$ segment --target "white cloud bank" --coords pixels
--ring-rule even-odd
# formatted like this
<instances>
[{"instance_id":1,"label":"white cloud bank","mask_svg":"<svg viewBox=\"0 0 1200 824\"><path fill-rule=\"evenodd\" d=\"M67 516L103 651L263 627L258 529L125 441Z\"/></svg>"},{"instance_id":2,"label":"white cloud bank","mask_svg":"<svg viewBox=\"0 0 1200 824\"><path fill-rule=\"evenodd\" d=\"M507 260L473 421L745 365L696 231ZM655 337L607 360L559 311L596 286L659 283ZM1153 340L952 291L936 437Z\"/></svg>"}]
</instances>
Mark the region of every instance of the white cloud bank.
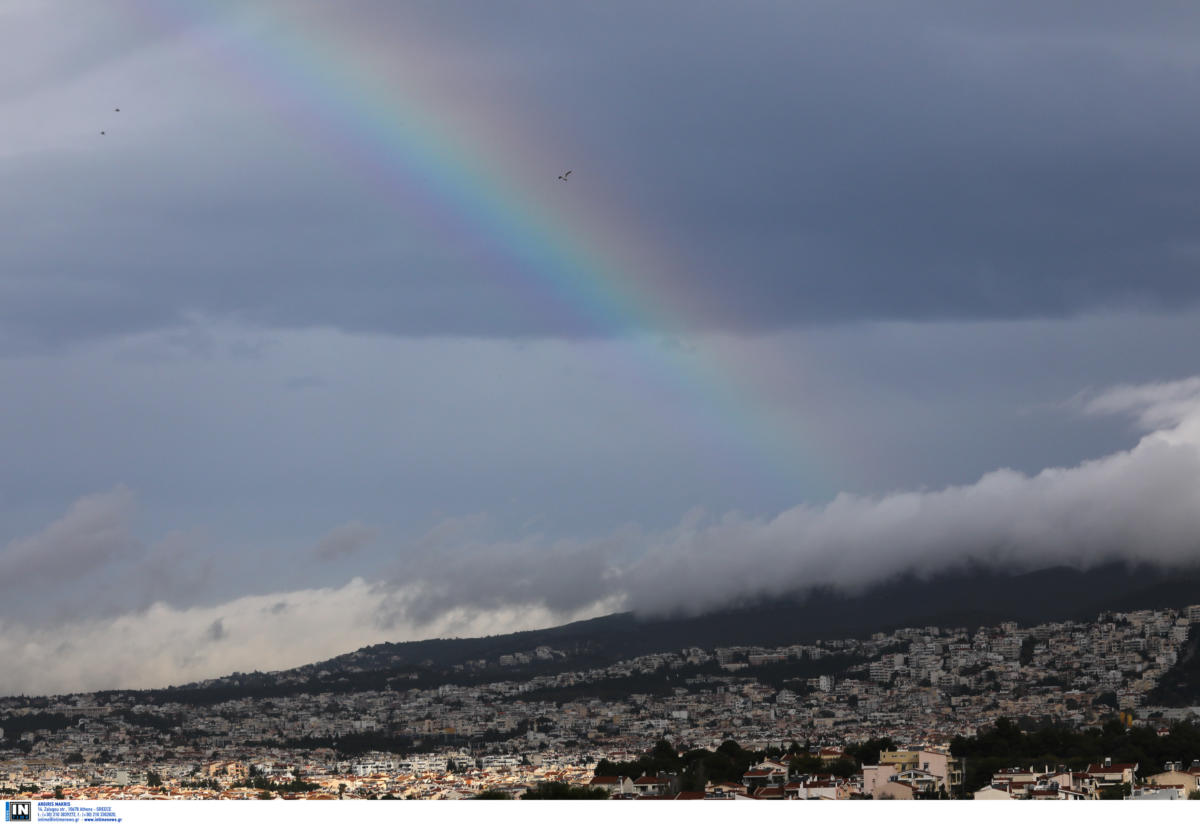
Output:
<instances>
[{"instance_id":1,"label":"white cloud bank","mask_svg":"<svg viewBox=\"0 0 1200 824\"><path fill-rule=\"evenodd\" d=\"M730 514L715 518L701 511L690 513L678 527L654 535L630 529L593 541L444 542L430 541L425 554L438 560L417 572L426 585L411 603L410 617L430 618L444 609L485 602L492 605L536 601L562 610L608 597L644 614L702 612L753 599L785 595L820 585L855 591L909 571L927 575L975 563L1026 571L1060 564L1084 568L1119 559L1176 566L1200 563L1200 377L1172 383L1117 387L1074 405L1085 414L1128 414L1150 431L1133 448L1067 468L1050 468L1031 476L1007 468L989 472L973 484L871 497L843 493L824 506L795 506L769 519Z\"/></svg>"},{"instance_id":2,"label":"white cloud bank","mask_svg":"<svg viewBox=\"0 0 1200 824\"><path fill-rule=\"evenodd\" d=\"M338 655L369 644L427 637L470 637L556 625L562 617L543 608L510 608L491 610L452 609L422 627L380 621L386 601L393 605L410 596L405 590L391 591L356 578L342 587L304 590L244 597L212 607L177 609L160 602L143 611L113 618L42 628L0 622L0 658L6 662L0 680L0 694L46 694L112 688L141 688L178 684L241 671L287 669ZM600 604L567 617L592 617L612 611L612 604Z\"/></svg>"},{"instance_id":3,"label":"white cloud bank","mask_svg":"<svg viewBox=\"0 0 1200 824\"><path fill-rule=\"evenodd\" d=\"M1132 448L1069 468L1051 468L1030 476L1004 468L988 473L972 484L934 491L902 492L874 498L843 494L824 507L795 506L770 520L728 517L717 523L680 528L623 577L633 607L646 611L677 609L699 612L739 599L785 594L807 586L828 585L851 590L878 583L902 572L932 573L974 562L1025 570L1063 564L1084 568L1119 559L1174 566L1200 563L1200 377L1184 381L1112 388L1083 404L1085 414L1133 414L1142 426L1153 429Z\"/></svg>"},{"instance_id":4,"label":"white cloud bank","mask_svg":"<svg viewBox=\"0 0 1200 824\"><path fill-rule=\"evenodd\" d=\"M1119 559L1175 566L1200 564L1200 377L1172 383L1116 387L1076 404L1084 414L1126 414L1150 431L1132 448L1068 468L1050 468L1031 476L1001 468L968 485L871 497L843 494L824 506L797 506L768 519L692 513L673 529L654 534L627 527L597 540L549 541L536 537L496 543L478 536L476 522L442 525L419 541L394 582L370 585L359 578L339 588L249 596L208 608L176 609L162 604L118 617L40 629L13 623L0 625L0 654L6 662L0 692L37 692L175 683L242 670L270 670L315 661L371 643L451 635L482 635L545 626L627 607L645 613L700 612L743 600L789 594L818 584L856 590L907 571L931 573L974 562L1025 570L1065 564L1083 568ZM90 563L121 552L126 543L127 491L81 500L56 526L31 539L14 542L0 555L0 568L43 574L42 551ZM349 524L327 535L323 544L335 558L374 534L360 524Z\"/></svg>"}]
</instances>

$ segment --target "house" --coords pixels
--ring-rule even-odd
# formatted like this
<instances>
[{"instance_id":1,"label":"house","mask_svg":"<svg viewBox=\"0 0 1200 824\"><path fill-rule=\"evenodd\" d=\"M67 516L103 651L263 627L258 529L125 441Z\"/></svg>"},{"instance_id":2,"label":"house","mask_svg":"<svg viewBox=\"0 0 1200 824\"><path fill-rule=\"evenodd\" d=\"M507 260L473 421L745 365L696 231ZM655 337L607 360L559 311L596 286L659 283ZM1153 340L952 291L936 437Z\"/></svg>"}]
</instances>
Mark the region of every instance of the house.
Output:
<instances>
[{"instance_id":1,"label":"house","mask_svg":"<svg viewBox=\"0 0 1200 824\"><path fill-rule=\"evenodd\" d=\"M999 785L993 784L974 792L973 797L976 800L1015 800L1007 785Z\"/></svg>"},{"instance_id":2,"label":"house","mask_svg":"<svg viewBox=\"0 0 1200 824\"><path fill-rule=\"evenodd\" d=\"M705 788L705 797L711 799L731 799L737 797L746 797L746 791L743 785L732 782L722 782L715 784L708 782Z\"/></svg>"},{"instance_id":3,"label":"house","mask_svg":"<svg viewBox=\"0 0 1200 824\"><path fill-rule=\"evenodd\" d=\"M886 799L893 800L915 800L917 793L917 789L912 785L904 782L892 780L888 782L884 785L877 788L872 794L872 798L882 800Z\"/></svg>"},{"instance_id":4,"label":"house","mask_svg":"<svg viewBox=\"0 0 1200 824\"><path fill-rule=\"evenodd\" d=\"M845 758L845 753L843 749L838 747L826 747L818 749L817 756L822 762L827 764Z\"/></svg>"},{"instance_id":5,"label":"house","mask_svg":"<svg viewBox=\"0 0 1200 824\"><path fill-rule=\"evenodd\" d=\"M842 800L850 797L850 788L840 779L833 780L813 780L806 783L803 788L801 798L808 800Z\"/></svg>"},{"instance_id":6,"label":"house","mask_svg":"<svg viewBox=\"0 0 1200 824\"><path fill-rule=\"evenodd\" d=\"M842 779L831 774L820 774L822 775L804 776L795 781L789 782L782 787L782 797L791 800L839 800L849 798L857 787Z\"/></svg>"},{"instance_id":7,"label":"house","mask_svg":"<svg viewBox=\"0 0 1200 824\"><path fill-rule=\"evenodd\" d=\"M845 780L842 785L842 789L845 791L846 797L863 795L863 774L860 772Z\"/></svg>"},{"instance_id":8,"label":"house","mask_svg":"<svg viewBox=\"0 0 1200 824\"><path fill-rule=\"evenodd\" d=\"M892 765L900 772L917 769L935 775L940 779L939 788L949 792L953 787L961 785L963 777L960 762L945 752L924 748L913 750L881 751L879 758L879 765Z\"/></svg>"},{"instance_id":9,"label":"house","mask_svg":"<svg viewBox=\"0 0 1200 824\"><path fill-rule=\"evenodd\" d=\"M1178 785L1184 788L1184 798L1200 786L1200 768L1194 768L1187 770L1180 769L1180 763L1169 763L1165 771L1146 777L1144 782L1149 785Z\"/></svg>"},{"instance_id":10,"label":"house","mask_svg":"<svg viewBox=\"0 0 1200 824\"><path fill-rule=\"evenodd\" d=\"M633 780L633 794L637 797L658 797L673 796L680 791L678 776L661 774L657 776L644 775Z\"/></svg>"},{"instance_id":11,"label":"house","mask_svg":"<svg viewBox=\"0 0 1200 824\"><path fill-rule=\"evenodd\" d=\"M1138 768L1138 763L1113 763L1111 758L1106 758L1104 764L1090 764L1086 770L1087 775L1094 779L1099 786L1110 786L1123 783L1132 785L1135 781Z\"/></svg>"},{"instance_id":12,"label":"house","mask_svg":"<svg viewBox=\"0 0 1200 824\"><path fill-rule=\"evenodd\" d=\"M1038 782L1044 778L1044 774L1038 773L1031 770L1023 770L1015 768L994 773L992 779L992 785L1007 785L1013 797L1020 798L1027 797L1029 792Z\"/></svg>"},{"instance_id":13,"label":"house","mask_svg":"<svg viewBox=\"0 0 1200 824\"><path fill-rule=\"evenodd\" d=\"M630 795L634 793L634 784L633 780L626 777L616 776L596 776L589 783L589 788L594 789L604 789L612 796Z\"/></svg>"},{"instance_id":14,"label":"house","mask_svg":"<svg viewBox=\"0 0 1200 824\"><path fill-rule=\"evenodd\" d=\"M768 761L757 765L746 771L742 777L742 783L750 791L763 787L781 787L787 782L788 770L786 766L777 762Z\"/></svg>"},{"instance_id":15,"label":"house","mask_svg":"<svg viewBox=\"0 0 1200 824\"><path fill-rule=\"evenodd\" d=\"M754 791L752 797L758 800L783 800L785 796L783 787L777 786L763 786Z\"/></svg>"},{"instance_id":16,"label":"house","mask_svg":"<svg viewBox=\"0 0 1200 824\"><path fill-rule=\"evenodd\" d=\"M872 795L876 787L889 781L899 774L895 764L880 764L878 765L865 765L862 772L863 778L862 792L867 795Z\"/></svg>"},{"instance_id":17,"label":"house","mask_svg":"<svg viewBox=\"0 0 1200 824\"><path fill-rule=\"evenodd\" d=\"M896 776L896 780L913 785L920 794L935 793L940 789L944 789L944 784L941 777L919 769L903 770Z\"/></svg>"},{"instance_id":18,"label":"house","mask_svg":"<svg viewBox=\"0 0 1200 824\"><path fill-rule=\"evenodd\" d=\"M1043 777L1043 781L1057 783L1060 788L1064 788L1073 789L1077 787L1076 774L1060 766L1057 770L1046 772ZM1079 776L1085 776L1081 772Z\"/></svg>"},{"instance_id":19,"label":"house","mask_svg":"<svg viewBox=\"0 0 1200 824\"><path fill-rule=\"evenodd\" d=\"M1145 785L1134 787L1129 798L1133 800L1185 800L1187 796L1180 786L1154 785Z\"/></svg>"}]
</instances>

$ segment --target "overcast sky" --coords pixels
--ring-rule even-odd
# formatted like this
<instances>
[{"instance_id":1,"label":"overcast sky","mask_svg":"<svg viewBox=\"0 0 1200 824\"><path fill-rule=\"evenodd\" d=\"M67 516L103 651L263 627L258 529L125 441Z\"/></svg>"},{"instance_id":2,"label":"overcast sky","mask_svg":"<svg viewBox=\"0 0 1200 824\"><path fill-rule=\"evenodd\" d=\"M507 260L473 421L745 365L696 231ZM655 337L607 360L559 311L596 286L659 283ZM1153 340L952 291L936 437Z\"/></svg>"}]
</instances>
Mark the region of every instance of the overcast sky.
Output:
<instances>
[{"instance_id":1,"label":"overcast sky","mask_svg":"<svg viewBox=\"0 0 1200 824\"><path fill-rule=\"evenodd\" d=\"M508 631L624 609L690 612L821 583L853 589L906 569L978 560L1032 566L1121 558L1195 562L1200 486L1200 108L1200 9L1181 3L1063 3L631 2L203 2L0 0L0 653L0 693L176 683L228 672L294 666L379 641Z\"/></svg>"}]
</instances>

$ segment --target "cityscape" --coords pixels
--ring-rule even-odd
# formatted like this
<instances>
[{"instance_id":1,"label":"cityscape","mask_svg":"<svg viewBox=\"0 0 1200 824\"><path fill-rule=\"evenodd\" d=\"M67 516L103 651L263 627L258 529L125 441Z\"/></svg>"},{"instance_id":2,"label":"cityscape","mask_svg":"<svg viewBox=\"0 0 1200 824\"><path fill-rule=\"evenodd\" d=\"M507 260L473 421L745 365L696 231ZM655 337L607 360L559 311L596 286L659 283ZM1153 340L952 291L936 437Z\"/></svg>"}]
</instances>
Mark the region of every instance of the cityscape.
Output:
<instances>
[{"instance_id":1,"label":"cityscape","mask_svg":"<svg viewBox=\"0 0 1200 824\"><path fill-rule=\"evenodd\" d=\"M619 801L923 801L899 813L924 820L981 801L1104 801L1200 801L1200 2L764 0L417 0L0 0L0 800L7 824L119 824L228 817L302 824L349 812L362 824L478 800L525 824L570 799L599 819Z\"/></svg>"},{"instance_id":2,"label":"cityscape","mask_svg":"<svg viewBox=\"0 0 1200 824\"><path fill-rule=\"evenodd\" d=\"M170 701L170 692L117 691L49 697L0 699L0 790L43 798L264 798L273 797L439 799L536 796L546 788L614 798L834 799L939 797L1084 799L1106 797L1187 799L1196 796L1200 751L1162 764L1114 762L1111 755L1086 766L1011 763L976 787L954 744L1019 719L1033 729L1054 725L1077 730L1114 725L1122 732L1150 731L1160 739L1197 724L1200 707L1155 705L1155 688L1176 663L1200 619L1200 604L1185 608L1104 613L1091 622L1064 621L1025 627L1012 623L974 629L928 626L772 648L741 646L671 650L630 658L605 667L572 669L572 651L546 646L456 665L469 686L449 680L434 687L405 689L401 672L381 690L297 692L312 670L261 674L278 696L196 700L207 689L237 687L240 676L194 685L185 700ZM701 783L681 771L610 775L604 770L657 752L670 762L700 752L752 761L738 777ZM479 680L479 673L495 673L537 661L558 663L559 673L516 680ZM622 694L631 679L642 679L647 691Z\"/></svg>"}]
</instances>

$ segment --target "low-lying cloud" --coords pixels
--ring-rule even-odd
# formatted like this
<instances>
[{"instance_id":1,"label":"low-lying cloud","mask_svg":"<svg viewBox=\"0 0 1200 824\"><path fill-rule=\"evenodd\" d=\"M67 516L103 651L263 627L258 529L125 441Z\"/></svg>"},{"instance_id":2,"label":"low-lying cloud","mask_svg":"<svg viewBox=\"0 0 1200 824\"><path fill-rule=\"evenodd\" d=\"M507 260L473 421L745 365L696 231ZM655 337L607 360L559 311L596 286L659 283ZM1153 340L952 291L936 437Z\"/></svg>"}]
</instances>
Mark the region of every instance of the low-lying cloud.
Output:
<instances>
[{"instance_id":1,"label":"low-lying cloud","mask_svg":"<svg viewBox=\"0 0 1200 824\"><path fill-rule=\"evenodd\" d=\"M786 595L822 585L853 592L903 573L931 574L977 564L1027 571L1061 564L1084 568L1119 559L1170 566L1200 563L1200 377L1171 383L1116 387L1075 404L1082 414L1128 414L1150 430L1134 447L1071 467L1049 468L1031 476L1008 468L991 471L972 484L870 497L844 493L822 506L800 505L768 518L692 513L677 527L654 535L632 529L597 540L545 542L535 537L520 542L444 548L435 565L421 570L426 585L408 617L429 618L440 610L485 600L489 604L533 601L562 610L609 597L643 614L698 613L745 601Z\"/></svg>"},{"instance_id":2,"label":"low-lying cloud","mask_svg":"<svg viewBox=\"0 0 1200 824\"><path fill-rule=\"evenodd\" d=\"M145 688L177 684L242 671L273 671L315 662L370 644L428 637L472 636L525 630L554 625L563 617L546 609L510 607L496 610L455 609L444 611L437 620L419 627L401 622L381 623L385 600L395 605L410 595L407 590L388 590L356 578L343 586L248 596L215 606L179 609L158 602L149 609L117 617L41 628L0 621L0 653L6 665L0 676L0 694L45 694L112 688ZM612 610L607 604L568 617L592 617Z\"/></svg>"}]
</instances>

